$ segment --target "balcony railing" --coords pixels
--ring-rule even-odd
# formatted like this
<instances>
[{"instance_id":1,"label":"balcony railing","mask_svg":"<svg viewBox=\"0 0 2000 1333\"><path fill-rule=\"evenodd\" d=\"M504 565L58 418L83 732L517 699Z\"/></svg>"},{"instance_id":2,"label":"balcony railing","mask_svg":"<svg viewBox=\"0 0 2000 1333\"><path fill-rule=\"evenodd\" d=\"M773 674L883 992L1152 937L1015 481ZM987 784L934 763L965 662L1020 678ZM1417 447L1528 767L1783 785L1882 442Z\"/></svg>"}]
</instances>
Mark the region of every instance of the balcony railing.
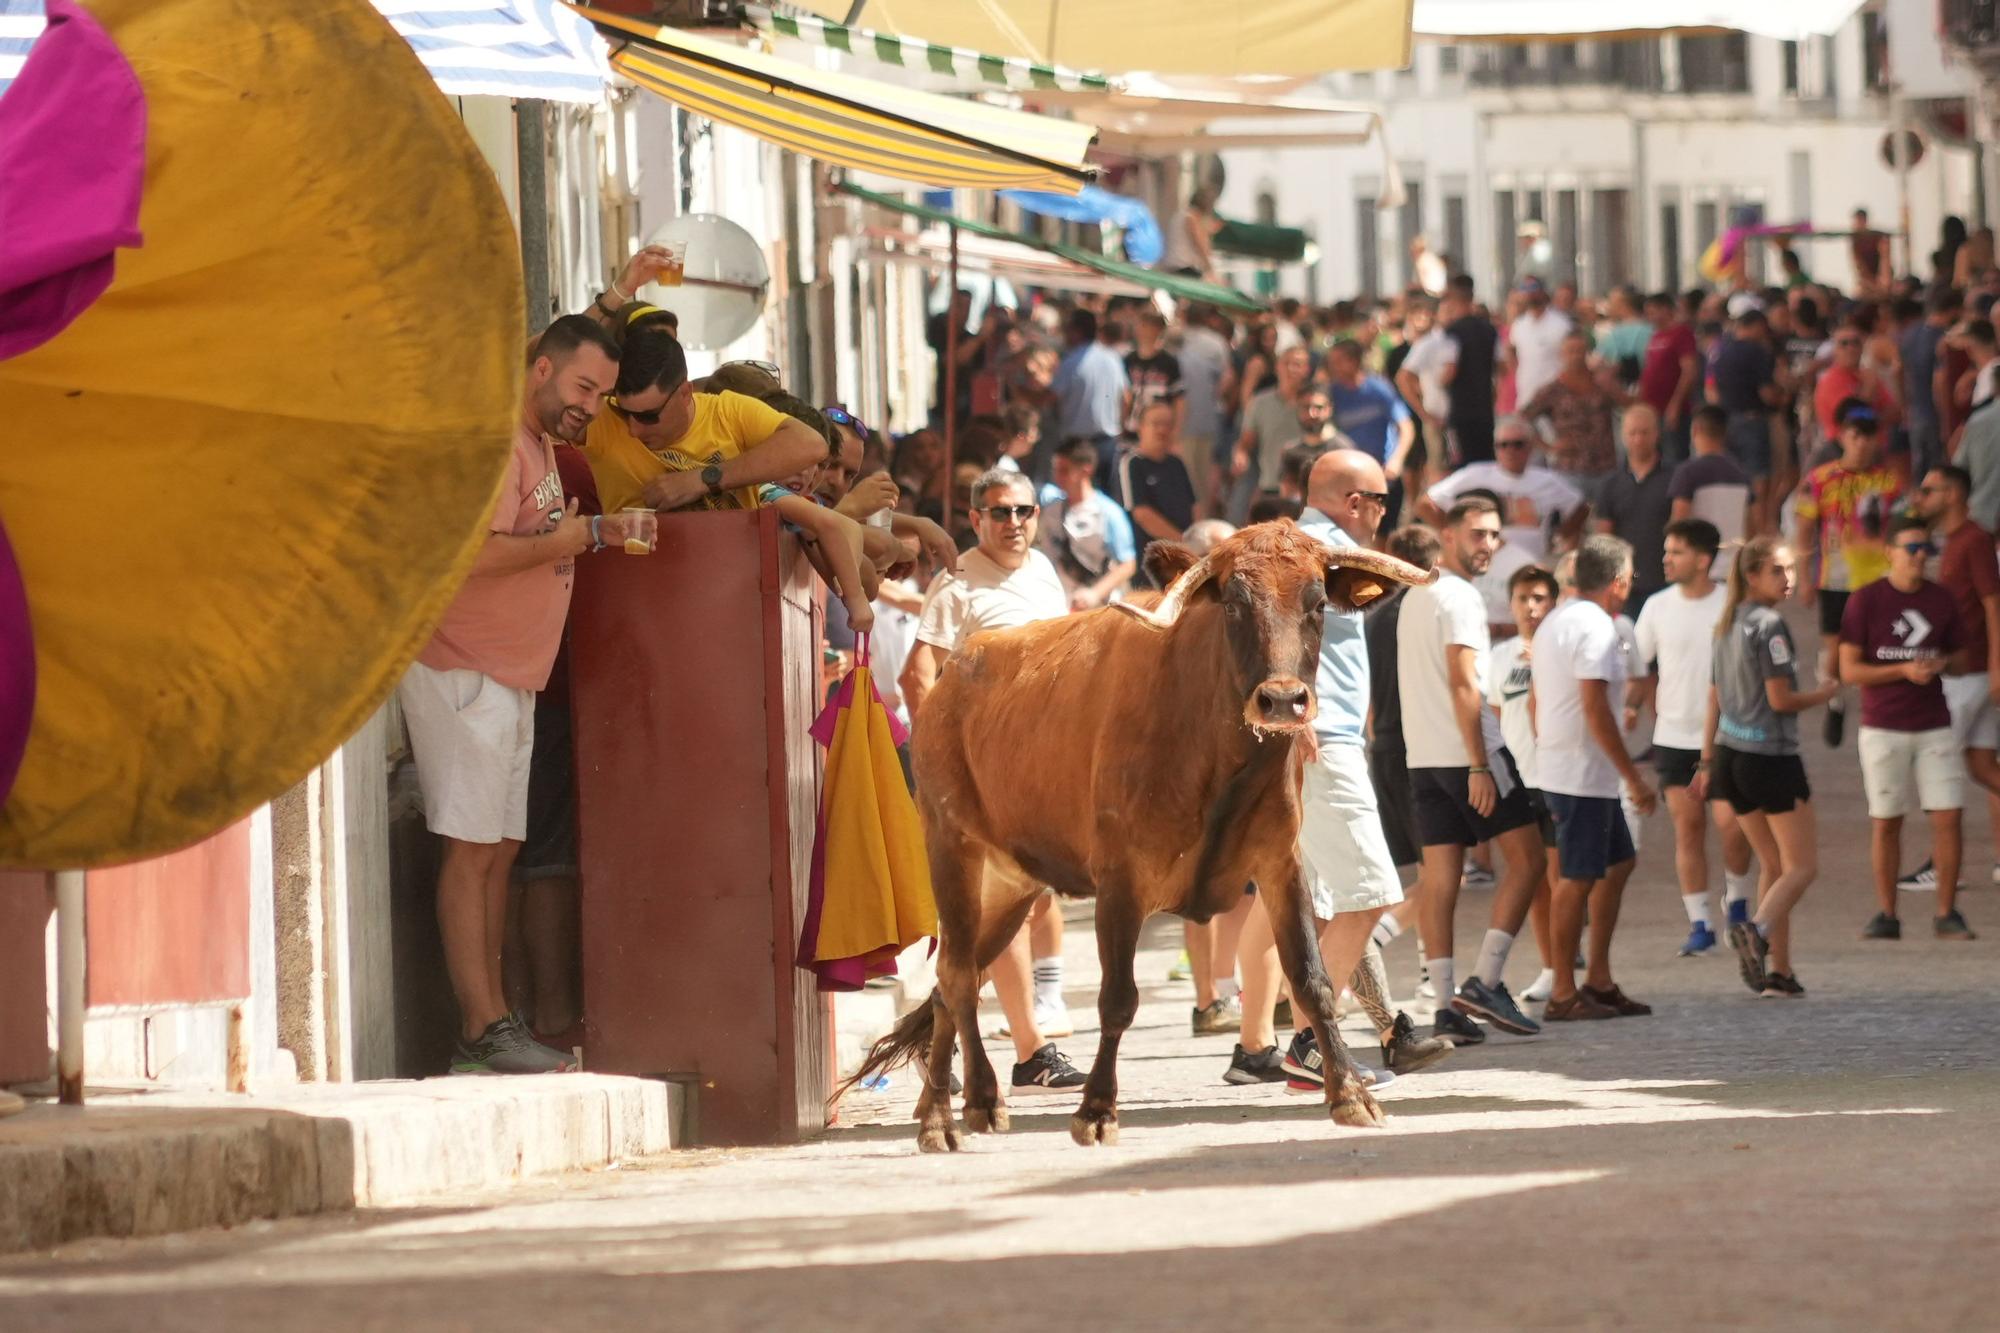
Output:
<instances>
[{"instance_id":1,"label":"balcony railing","mask_svg":"<svg viewBox=\"0 0 2000 1333\"><path fill-rule=\"evenodd\" d=\"M1738 94L1750 92L1747 51L1740 33L1679 39L1679 85L1669 84L1660 41L1644 39L1565 43L1495 44L1471 48L1467 81L1472 88L1511 90L1597 87L1649 94L1680 92Z\"/></svg>"}]
</instances>

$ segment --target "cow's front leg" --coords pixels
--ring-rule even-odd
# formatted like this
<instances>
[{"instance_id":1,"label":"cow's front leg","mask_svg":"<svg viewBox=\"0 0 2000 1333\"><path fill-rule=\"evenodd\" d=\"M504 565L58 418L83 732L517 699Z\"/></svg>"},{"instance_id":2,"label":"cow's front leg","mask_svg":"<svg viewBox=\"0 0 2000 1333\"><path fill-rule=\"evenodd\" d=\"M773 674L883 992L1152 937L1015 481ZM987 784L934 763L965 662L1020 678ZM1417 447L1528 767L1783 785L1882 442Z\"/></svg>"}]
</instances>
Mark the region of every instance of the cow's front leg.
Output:
<instances>
[{"instance_id":1,"label":"cow's front leg","mask_svg":"<svg viewBox=\"0 0 2000 1333\"><path fill-rule=\"evenodd\" d=\"M1277 892L1265 888L1263 894L1278 948L1280 960L1294 998L1312 1027L1321 1055L1329 1113L1336 1123L1357 1127L1379 1127L1385 1123L1381 1111L1359 1077L1335 1025L1335 995L1324 968L1303 870L1295 862L1288 875L1276 878Z\"/></svg>"},{"instance_id":2,"label":"cow's front leg","mask_svg":"<svg viewBox=\"0 0 2000 1333\"><path fill-rule=\"evenodd\" d=\"M1130 893L1100 885L1096 922L1102 979L1099 1000L1101 1031L1098 1051L1085 1085L1083 1099L1071 1122L1071 1136L1081 1146L1114 1145L1118 1137L1116 1060L1121 1038L1136 1016L1139 994L1134 973L1135 953L1142 917Z\"/></svg>"}]
</instances>

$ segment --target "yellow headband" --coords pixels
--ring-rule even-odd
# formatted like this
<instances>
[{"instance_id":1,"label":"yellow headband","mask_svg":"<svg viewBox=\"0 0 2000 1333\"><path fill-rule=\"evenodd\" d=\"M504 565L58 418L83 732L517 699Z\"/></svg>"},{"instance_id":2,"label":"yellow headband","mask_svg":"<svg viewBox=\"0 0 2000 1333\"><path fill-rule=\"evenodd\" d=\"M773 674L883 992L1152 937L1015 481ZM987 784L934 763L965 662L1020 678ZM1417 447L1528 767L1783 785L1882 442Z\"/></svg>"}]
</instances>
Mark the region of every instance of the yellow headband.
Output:
<instances>
[{"instance_id":1,"label":"yellow headband","mask_svg":"<svg viewBox=\"0 0 2000 1333\"><path fill-rule=\"evenodd\" d=\"M627 314L626 321L628 328L644 316L657 313L666 313L661 308L651 305L638 305Z\"/></svg>"}]
</instances>

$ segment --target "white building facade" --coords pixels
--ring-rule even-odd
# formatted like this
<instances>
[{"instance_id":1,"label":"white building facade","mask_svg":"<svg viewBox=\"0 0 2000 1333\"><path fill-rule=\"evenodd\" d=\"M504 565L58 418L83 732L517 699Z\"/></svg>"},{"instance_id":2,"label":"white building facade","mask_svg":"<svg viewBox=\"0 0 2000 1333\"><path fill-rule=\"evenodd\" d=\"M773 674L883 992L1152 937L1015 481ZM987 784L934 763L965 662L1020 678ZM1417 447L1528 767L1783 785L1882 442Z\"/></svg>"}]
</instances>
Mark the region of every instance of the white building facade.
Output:
<instances>
[{"instance_id":1,"label":"white building facade","mask_svg":"<svg viewBox=\"0 0 2000 1333\"><path fill-rule=\"evenodd\" d=\"M1923 0L1864 9L1833 36L1791 43L1738 33L1650 39L1506 44L1420 44L1411 70L1326 78L1327 95L1380 101L1407 192L1401 208L1382 210L1383 171L1377 148L1232 152L1224 156L1223 212L1304 226L1319 242L1319 264L1285 271L1281 291L1319 302L1398 291L1409 281L1409 241L1420 234L1490 296L1512 281L1517 229L1539 220L1553 244L1556 275L1593 294L1627 281L1649 290L1695 285L1699 257L1742 205L1761 205L1764 220L1844 228L1858 205L1881 230L1896 230L1905 189L1890 142L1899 117L1918 137L1905 188L1917 270L1927 274L1943 218L1955 214L1975 226L1985 212L1978 153L1953 117L1975 85L1968 72L1948 63ZM1844 287L1852 281L1845 242L1828 238L1799 247L1805 271ZM1751 277L1763 278L1764 247L1752 247Z\"/></svg>"}]
</instances>

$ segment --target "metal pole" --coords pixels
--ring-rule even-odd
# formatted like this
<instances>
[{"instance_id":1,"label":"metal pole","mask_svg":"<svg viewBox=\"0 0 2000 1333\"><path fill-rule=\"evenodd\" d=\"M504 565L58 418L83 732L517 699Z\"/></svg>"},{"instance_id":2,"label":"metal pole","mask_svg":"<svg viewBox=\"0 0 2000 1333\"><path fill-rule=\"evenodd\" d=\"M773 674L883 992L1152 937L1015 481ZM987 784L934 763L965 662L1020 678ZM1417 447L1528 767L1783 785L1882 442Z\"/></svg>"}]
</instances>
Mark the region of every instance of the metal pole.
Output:
<instances>
[{"instance_id":1,"label":"metal pole","mask_svg":"<svg viewBox=\"0 0 2000 1333\"><path fill-rule=\"evenodd\" d=\"M959 287L959 230L955 225L949 227L949 282L947 302L945 401L943 405L944 423L944 473L943 508L946 532L954 532L955 475L954 467L955 426L958 373L957 351L962 332L962 319L956 315L955 308Z\"/></svg>"},{"instance_id":2,"label":"metal pole","mask_svg":"<svg viewBox=\"0 0 2000 1333\"><path fill-rule=\"evenodd\" d=\"M1899 224L1903 239L1903 272L1912 274L1916 272L1914 249L1915 242L1912 233L1910 195L1910 153L1907 100L1897 93L1892 102L1892 148L1897 177Z\"/></svg>"},{"instance_id":3,"label":"metal pole","mask_svg":"<svg viewBox=\"0 0 2000 1333\"><path fill-rule=\"evenodd\" d=\"M550 279L550 245L548 175L548 102L523 98L515 103L519 210L527 335L537 335L551 322L555 296Z\"/></svg>"},{"instance_id":4,"label":"metal pole","mask_svg":"<svg viewBox=\"0 0 2000 1333\"><path fill-rule=\"evenodd\" d=\"M58 997L58 1087L60 1104L79 1106L84 1103L84 1034L86 954L84 914L85 902L85 876L83 871L61 871L54 875L56 894Z\"/></svg>"}]
</instances>

